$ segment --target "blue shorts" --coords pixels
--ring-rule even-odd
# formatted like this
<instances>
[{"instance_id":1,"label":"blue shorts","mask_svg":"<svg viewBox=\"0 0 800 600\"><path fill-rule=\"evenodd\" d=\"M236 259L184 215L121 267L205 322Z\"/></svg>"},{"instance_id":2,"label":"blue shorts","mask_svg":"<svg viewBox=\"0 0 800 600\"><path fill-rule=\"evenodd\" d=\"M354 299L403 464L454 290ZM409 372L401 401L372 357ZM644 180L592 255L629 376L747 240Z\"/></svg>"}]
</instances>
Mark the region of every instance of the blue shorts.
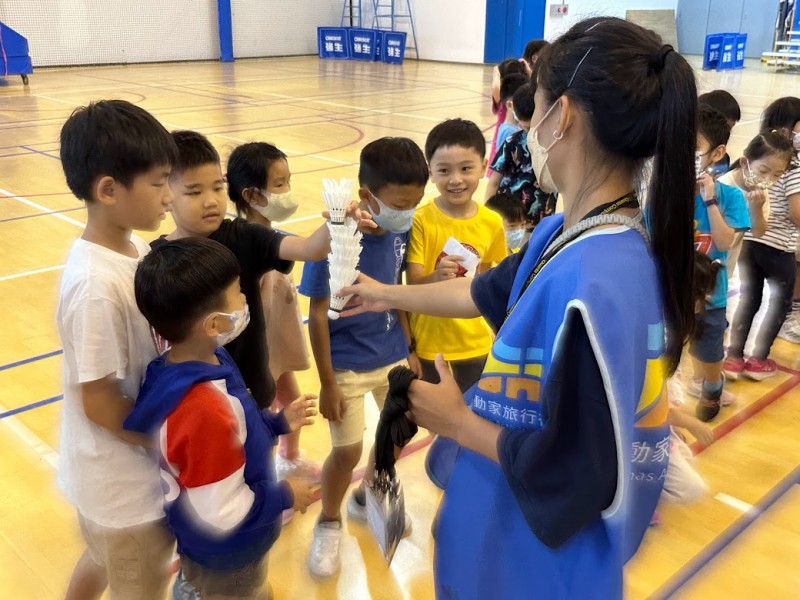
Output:
<instances>
[{"instance_id":1,"label":"blue shorts","mask_svg":"<svg viewBox=\"0 0 800 600\"><path fill-rule=\"evenodd\" d=\"M695 332L690 342L689 351L691 356L704 363L716 363L722 361L724 357L724 334L729 324L726 317L726 308L716 308L703 311L696 315L697 320Z\"/></svg>"}]
</instances>

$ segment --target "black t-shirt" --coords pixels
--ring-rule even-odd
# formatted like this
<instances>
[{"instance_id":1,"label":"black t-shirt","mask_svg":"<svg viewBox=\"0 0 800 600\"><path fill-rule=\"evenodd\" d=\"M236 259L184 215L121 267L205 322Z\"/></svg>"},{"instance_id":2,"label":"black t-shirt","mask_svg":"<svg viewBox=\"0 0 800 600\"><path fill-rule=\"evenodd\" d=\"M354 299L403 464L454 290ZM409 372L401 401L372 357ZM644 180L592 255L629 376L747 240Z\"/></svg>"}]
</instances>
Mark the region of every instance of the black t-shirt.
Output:
<instances>
[{"instance_id":1,"label":"black t-shirt","mask_svg":"<svg viewBox=\"0 0 800 600\"><path fill-rule=\"evenodd\" d=\"M249 306L250 314L250 323L237 338L225 346L237 365L245 382L259 407L263 409L270 405L275 396L276 384L269 370L269 350L266 342L264 317L260 292L260 279L264 273L274 270L284 273L292 272L293 262L279 259L280 245L285 236L267 227L238 218L223 220L220 227L208 237L226 246L237 258L241 267L240 285ZM150 244L154 248L165 243L167 239L163 236Z\"/></svg>"},{"instance_id":2,"label":"black t-shirt","mask_svg":"<svg viewBox=\"0 0 800 600\"><path fill-rule=\"evenodd\" d=\"M566 317L560 350L540 394L540 402L548 408L549 420L542 430L504 429L498 440L498 452L502 469L531 530L547 546L556 548L598 517L613 501L617 485L616 439L608 400L599 366L579 311L573 311ZM514 279L528 245L516 254L511 255L494 268L476 277L471 286L472 298L482 315L497 332L504 322Z\"/></svg>"}]
</instances>

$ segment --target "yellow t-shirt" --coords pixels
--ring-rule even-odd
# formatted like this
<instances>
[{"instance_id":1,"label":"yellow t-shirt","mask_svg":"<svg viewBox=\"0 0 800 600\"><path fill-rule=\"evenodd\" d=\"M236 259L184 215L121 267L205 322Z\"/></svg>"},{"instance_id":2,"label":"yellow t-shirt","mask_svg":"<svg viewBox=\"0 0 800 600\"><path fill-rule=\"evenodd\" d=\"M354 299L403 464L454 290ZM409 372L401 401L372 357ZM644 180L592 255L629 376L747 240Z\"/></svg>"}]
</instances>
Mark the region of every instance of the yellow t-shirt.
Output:
<instances>
[{"instance_id":1,"label":"yellow t-shirt","mask_svg":"<svg viewBox=\"0 0 800 600\"><path fill-rule=\"evenodd\" d=\"M479 257L482 264L495 264L507 256L505 236L501 216L479 204L476 215L468 219L455 219L445 214L433 201L416 210L414 217L407 254L407 262L421 264L425 275L432 273L436 268L448 238L453 237ZM492 343L492 332L483 318L465 319L454 319L412 314L410 320L412 331L417 344L417 354L422 359L433 360L440 351L446 360L461 360L479 357L488 354Z\"/></svg>"}]
</instances>

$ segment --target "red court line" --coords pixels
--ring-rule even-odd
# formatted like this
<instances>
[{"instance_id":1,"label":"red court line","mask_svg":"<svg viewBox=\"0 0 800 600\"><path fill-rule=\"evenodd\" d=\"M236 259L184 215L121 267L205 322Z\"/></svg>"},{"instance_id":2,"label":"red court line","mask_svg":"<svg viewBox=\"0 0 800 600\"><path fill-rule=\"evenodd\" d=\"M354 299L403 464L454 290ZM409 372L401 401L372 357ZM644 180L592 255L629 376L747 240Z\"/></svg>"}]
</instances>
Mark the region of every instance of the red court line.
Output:
<instances>
[{"instance_id":1,"label":"red court line","mask_svg":"<svg viewBox=\"0 0 800 600\"><path fill-rule=\"evenodd\" d=\"M403 449L398 460L402 459L430 445L434 438L434 435L430 434L429 435L409 444L405 447ZM364 467L355 470L351 479L351 484L363 479L366 468ZM312 496L312 503L319 501L321 496L321 489L316 490Z\"/></svg>"},{"instance_id":2,"label":"red court line","mask_svg":"<svg viewBox=\"0 0 800 600\"><path fill-rule=\"evenodd\" d=\"M786 370L795 374L784 382L722 423L718 426L714 428L714 443L740 426L752 417L788 393L800 384L800 373L786 369ZM703 451L706 447L697 440L689 447L695 455Z\"/></svg>"}]
</instances>

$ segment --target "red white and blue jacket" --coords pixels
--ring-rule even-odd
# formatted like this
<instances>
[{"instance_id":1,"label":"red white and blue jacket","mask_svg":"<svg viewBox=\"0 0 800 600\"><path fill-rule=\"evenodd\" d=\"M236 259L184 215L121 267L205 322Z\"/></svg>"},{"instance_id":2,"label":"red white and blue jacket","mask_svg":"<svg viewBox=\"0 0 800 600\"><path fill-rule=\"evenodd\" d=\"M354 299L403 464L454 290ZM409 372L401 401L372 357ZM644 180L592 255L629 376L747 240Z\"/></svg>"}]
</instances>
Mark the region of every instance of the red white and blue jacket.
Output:
<instances>
[{"instance_id":1,"label":"red white and blue jacket","mask_svg":"<svg viewBox=\"0 0 800 600\"><path fill-rule=\"evenodd\" d=\"M259 410L229 354L221 348L216 351L219 365L196 362L169 364L167 353L151 362L135 406L124 425L127 430L157 435L167 520L176 537L179 553L211 569L235 569L258 560L267 552L279 535L281 512L294 504L289 484L276 481L271 450L278 436L290 432L284 416Z\"/></svg>"}]
</instances>

